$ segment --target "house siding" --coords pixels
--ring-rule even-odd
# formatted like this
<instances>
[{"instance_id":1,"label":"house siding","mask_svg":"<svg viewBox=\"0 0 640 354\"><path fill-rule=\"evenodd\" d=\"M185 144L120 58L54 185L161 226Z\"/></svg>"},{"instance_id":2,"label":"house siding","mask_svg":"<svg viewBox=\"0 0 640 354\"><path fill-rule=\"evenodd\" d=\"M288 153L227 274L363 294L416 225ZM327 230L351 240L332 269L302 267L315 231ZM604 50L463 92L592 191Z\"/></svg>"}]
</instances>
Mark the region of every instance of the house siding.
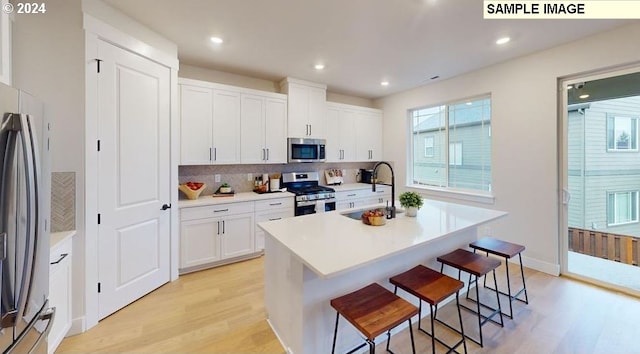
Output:
<instances>
[{"instance_id":1,"label":"house siding","mask_svg":"<svg viewBox=\"0 0 640 354\"><path fill-rule=\"evenodd\" d=\"M571 196L569 206L569 227L591 228L615 233L640 236L640 223L632 223L607 227L607 192L640 191L640 151L607 151L607 116L612 114L636 117L640 118L640 97L628 97L590 103L590 107L584 110L584 117L577 111L569 111L568 130L569 137L568 144L569 189ZM584 159L584 172L580 167ZM584 123L584 134L582 131Z\"/></svg>"}]
</instances>

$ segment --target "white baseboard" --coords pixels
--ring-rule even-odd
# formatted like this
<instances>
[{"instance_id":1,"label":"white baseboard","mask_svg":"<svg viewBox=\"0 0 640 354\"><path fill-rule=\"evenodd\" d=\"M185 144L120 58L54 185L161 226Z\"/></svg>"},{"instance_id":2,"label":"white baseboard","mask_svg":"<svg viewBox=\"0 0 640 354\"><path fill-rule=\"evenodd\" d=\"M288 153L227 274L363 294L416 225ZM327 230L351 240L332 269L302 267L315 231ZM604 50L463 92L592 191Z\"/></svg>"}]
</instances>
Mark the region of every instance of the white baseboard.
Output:
<instances>
[{"instance_id":1,"label":"white baseboard","mask_svg":"<svg viewBox=\"0 0 640 354\"><path fill-rule=\"evenodd\" d=\"M278 332L272 324L268 318L267 320L266 320L272 331L276 336L278 340L282 346L285 350L287 354L294 354L290 347L287 347L281 338Z\"/></svg>"},{"instance_id":2,"label":"white baseboard","mask_svg":"<svg viewBox=\"0 0 640 354\"><path fill-rule=\"evenodd\" d=\"M560 265L546 262L524 256L522 258L524 266L541 272L556 276L559 276L560 272ZM512 261L517 261L517 258L513 258Z\"/></svg>"}]
</instances>

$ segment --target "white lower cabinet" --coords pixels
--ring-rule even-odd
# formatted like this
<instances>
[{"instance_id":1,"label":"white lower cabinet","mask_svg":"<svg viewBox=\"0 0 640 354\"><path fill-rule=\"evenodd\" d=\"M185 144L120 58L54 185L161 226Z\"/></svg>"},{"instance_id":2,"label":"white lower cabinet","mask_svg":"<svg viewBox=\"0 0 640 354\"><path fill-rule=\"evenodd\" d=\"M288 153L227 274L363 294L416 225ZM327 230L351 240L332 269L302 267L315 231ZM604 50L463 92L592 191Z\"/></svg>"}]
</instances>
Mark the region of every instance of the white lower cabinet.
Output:
<instances>
[{"instance_id":1,"label":"white lower cabinet","mask_svg":"<svg viewBox=\"0 0 640 354\"><path fill-rule=\"evenodd\" d=\"M370 188L364 189L359 189L336 192L336 210L340 210L363 207L368 205L383 204L388 200L391 205L391 188L388 186L376 186L376 190L374 193Z\"/></svg>"},{"instance_id":2,"label":"white lower cabinet","mask_svg":"<svg viewBox=\"0 0 640 354\"><path fill-rule=\"evenodd\" d=\"M181 209L180 243L180 273L184 273L226 263L232 259L253 254L255 250L254 245L254 202L241 202L188 208Z\"/></svg>"},{"instance_id":3,"label":"white lower cabinet","mask_svg":"<svg viewBox=\"0 0 640 354\"><path fill-rule=\"evenodd\" d=\"M56 349L64 338L71 327L72 320L72 237L66 239L52 248L50 252L50 271L49 294L49 307L55 307L56 309L54 320L48 338L48 353L54 353Z\"/></svg>"},{"instance_id":4,"label":"white lower cabinet","mask_svg":"<svg viewBox=\"0 0 640 354\"><path fill-rule=\"evenodd\" d=\"M184 208L180 210L180 267L179 272L182 274L197 270L225 264L261 255L264 248L264 232L255 225L259 222L294 216L294 201L292 196L280 198Z\"/></svg>"},{"instance_id":5,"label":"white lower cabinet","mask_svg":"<svg viewBox=\"0 0 640 354\"><path fill-rule=\"evenodd\" d=\"M285 218L292 217L295 215L294 206L294 201L292 197L287 198L281 198L256 202L255 211L255 220L256 224L261 222L279 220ZM265 238L265 232L256 225L255 240L255 246L257 251L260 251L264 250Z\"/></svg>"}]
</instances>

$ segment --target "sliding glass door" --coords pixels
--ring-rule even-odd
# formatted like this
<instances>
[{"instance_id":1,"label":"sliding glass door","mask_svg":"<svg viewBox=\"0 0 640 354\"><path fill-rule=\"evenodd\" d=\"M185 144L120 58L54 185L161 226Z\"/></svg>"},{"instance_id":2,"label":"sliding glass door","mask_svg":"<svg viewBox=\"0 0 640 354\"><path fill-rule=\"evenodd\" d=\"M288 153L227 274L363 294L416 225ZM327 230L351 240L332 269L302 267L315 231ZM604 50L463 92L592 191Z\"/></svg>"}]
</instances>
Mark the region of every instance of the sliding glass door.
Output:
<instances>
[{"instance_id":1,"label":"sliding glass door","mask_svg":"<svg viewBox=\"0 0 640 354\"><path fill-rule=\"evenodd\" d=\"M638 139L640 118L640 68L636 67L609 73L568 79L561 82L562 148L562 167L563 204L561 209L562 219L562 273L568 274L634 294L640 294L639 242L640 238L640 152Z\"/></svg>"}]
</instances>

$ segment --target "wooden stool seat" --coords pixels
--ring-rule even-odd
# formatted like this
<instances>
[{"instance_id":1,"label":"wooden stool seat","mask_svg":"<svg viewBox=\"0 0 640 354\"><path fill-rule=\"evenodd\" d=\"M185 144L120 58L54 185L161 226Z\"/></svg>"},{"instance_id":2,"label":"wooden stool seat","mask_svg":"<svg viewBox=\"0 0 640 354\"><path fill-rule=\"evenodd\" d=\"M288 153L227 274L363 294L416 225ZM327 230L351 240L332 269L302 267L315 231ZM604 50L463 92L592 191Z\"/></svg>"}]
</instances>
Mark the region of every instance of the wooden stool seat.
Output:
<instances>
[{"instance_id":1,"label":"wooden stool seat","mask_svg":"<svg viewBox=\"0 0 640 354\"><path fill-rule=\"evenodd\" d=\"M508 242L490 237L485 237L468 245L474 249L474 254L476 250L485 252L488 256L489 253L505 258L505 262L507 282L507 293L498 290L499 293L508 297L509 299L509 313L503 313L508 317L513 318L513 307L512 303L515 299L528 305L528 297L524 275L521 253L525 250L525 246ZM509 268L509 259L514 257L519 256L520 270L523 285L521 289L512 295ZM518 297L524 292L524 300ZM486 278L485 276L484 285L486 288Z\"/></svg>"},{"instance_id":2,"label":"wooden stool seat","mask_svg":"<svg viewBox=\"0 0 640 354\"><path fill-rule=\"evenodd\" d=\"M501 263L499 260L487 258L463 249L458 249L454 251L442 256L437 257L437 260L442 263L461 270L478 277L483 276L499 267Z\"/></svg>"},{"instance_id":3,"label":"wooden stool seat","mask_svg":"<svg viewBox=\"0 0 640 354\"><path fill-rule=\"evenodd\" d=\"M458 249L447 254L437 257L437 259L441 264L441 272L443 272L445 265L458 269L458 281L461 277L461 270L469 274L469 278L467 294L466 298L476 303L477 308L473 309L461 304L459 306L478 315L479 340L469 337L467 337L482 347L483 343L482 326L490 321L503 327L504 325L497 287L497 282L495 269L502 264L499 260L482 256L464 249ZM495 286L495 290L497 305L497 309L481 303L479 293L478 278L489 273L492 272ZM476 300L469 297L470 288L474 281L476 284ZM490 315L485 315L481 313L481 306L491 311ZM499 314L500 321L498 322L492 318Z\"/></svg>"},{"instance_id":4,"label":"wooden stool seat","mask_svg":"<svg viewBox=\"0 0 640 354\"><path fill-rule=\"evenodd\" d=\"M334 334L333 350L335 350L335 346L338 322L340 314L367 338L367 342L359 347L369 344L370 350L374 350L375 346L374 339L379 335L389 331L403 322L408 320L411 329L411 325L410 318L417 314L419 309L380 285L376 283L372 284L348 294L335 298L330 301L331 306L337 311L336 320L336 328ZM412 341L413 346L413 335L411 331Z\"/></svg>"},{"instance_id":5,"label":"wooden stool seat","mask_svg":"<svg viewBox=\"0 0 640 354\"><path fill-rule=\"evenodd\" d=\"M459 305L458 292L464 287L464 283L460 281L421 265L418 266L390 278L390 283L396 287L401 289L415 296L420 300L418 314L418 329L431 337L432 345L432 352L435 353L435 340L452 352L462 343L466 354L467 351L462 320L459 306L457 306L458 314L460 322L460 331L446 323L437 319L437 305L451 296L456 294L456 304ZM435 337L434 325L435 320L462 335L462 339L455 344L451 346L447 344ZM421 326L421 316L422 300L430 304L431 318L431 332L426 332ZM435 307L435 316L434 313L434 305Z\"/></svg>"},{"instance_id":6,"label":"wooden stool seat","mask_svg":"<svg viewBox=\"0 0 640 354\"><path fill-rule=\"evenodd\" d=\"M485 237L470 244L469 245L470 247L481 251L491 253L508 259L518 255L525 250L525 246L520 245L489 237Z\"/></svg>"}]
</instances>

